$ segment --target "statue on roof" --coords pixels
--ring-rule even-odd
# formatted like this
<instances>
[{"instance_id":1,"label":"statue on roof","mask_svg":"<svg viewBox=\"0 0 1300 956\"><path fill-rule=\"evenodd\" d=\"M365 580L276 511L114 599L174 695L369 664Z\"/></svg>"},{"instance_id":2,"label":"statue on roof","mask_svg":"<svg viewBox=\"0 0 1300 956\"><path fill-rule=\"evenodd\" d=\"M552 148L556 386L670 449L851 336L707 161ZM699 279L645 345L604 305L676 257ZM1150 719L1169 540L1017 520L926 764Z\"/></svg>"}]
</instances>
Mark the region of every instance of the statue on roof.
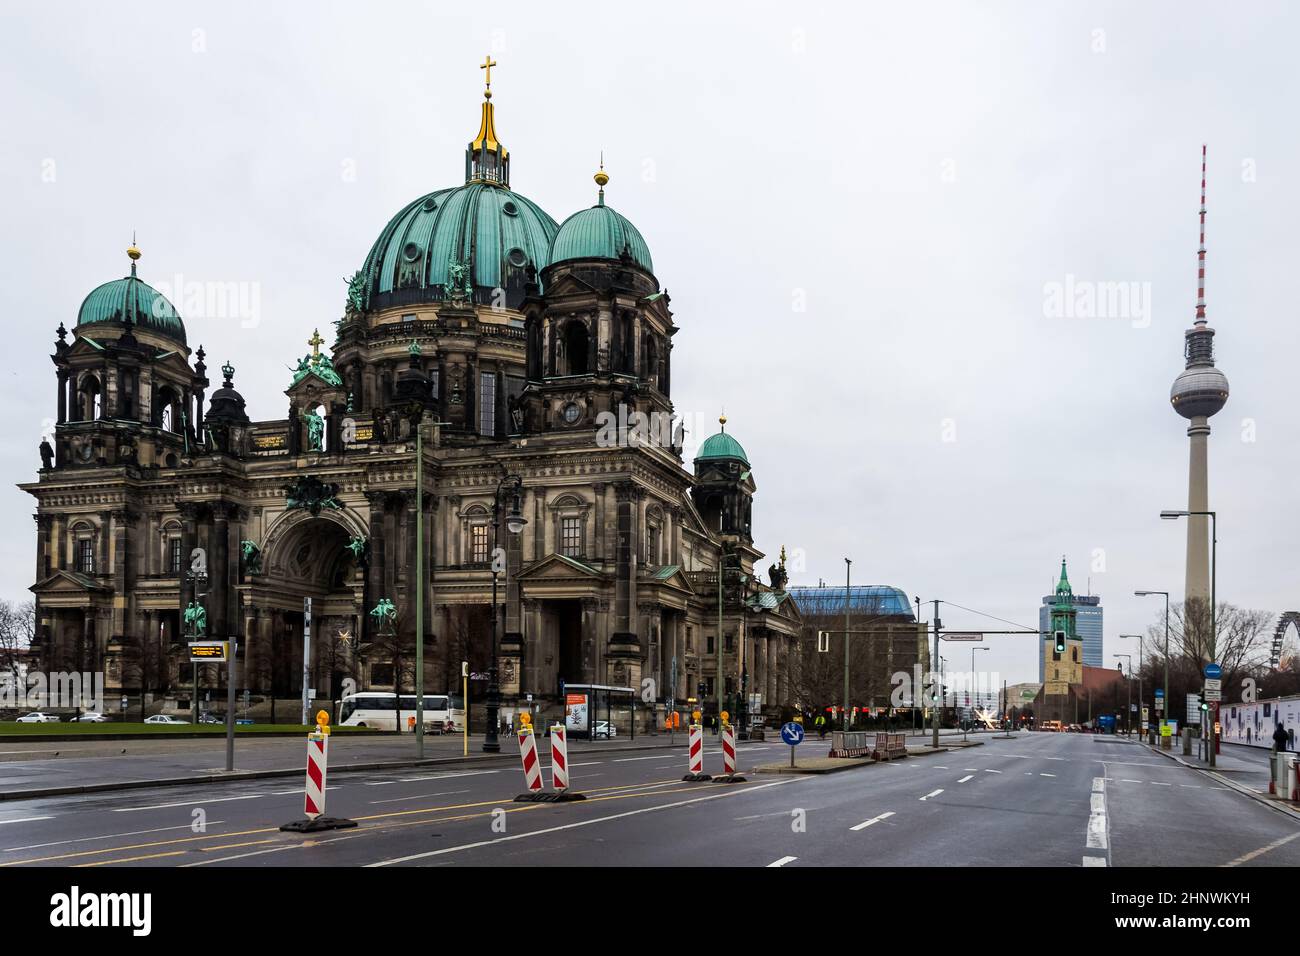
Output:
<instances>
[{"instance_id":1,"label":"statue on roof","mask_svg":"<svg viewBox=\"0 0 1300 956\"><path fill-rule=\"evenodd\" d=\"M321 451L323 448L324 418L313 411L306 411L301 413L301 418L308 426L308 451Z\"/></svg>"},{"instance_id":2,"label":"statue on roof","mask_svg":"<svg viewBox=\"0 0 1300 956\"><path fill-rule=\"evenodd\" d=\"M346 280L348 287L347 299L349 308L357 312L363 311L365 304L366 282L363 270L358 270L351 278Z\"/></svg>"}]
</instances>

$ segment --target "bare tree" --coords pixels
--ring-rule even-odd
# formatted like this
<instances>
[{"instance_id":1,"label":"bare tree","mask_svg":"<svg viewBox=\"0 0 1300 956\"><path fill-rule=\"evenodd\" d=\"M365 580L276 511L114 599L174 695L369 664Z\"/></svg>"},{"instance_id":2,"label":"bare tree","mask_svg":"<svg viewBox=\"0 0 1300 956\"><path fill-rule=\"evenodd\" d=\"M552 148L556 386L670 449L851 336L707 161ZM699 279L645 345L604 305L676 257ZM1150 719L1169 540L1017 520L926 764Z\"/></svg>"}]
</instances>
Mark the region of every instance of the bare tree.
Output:
<instances>
[{"instance_id":1,"label":"bare tree","mask_svg":"<svg viewBox=\"0 0 1300 956\"><path fill-rule=\"evenodd\" d=\"M1212 623L1209 602L1195 600L1190 602L1171 605L1169 618L1168 667L1170 690L1170 716L1176 716L1186 695L1198 693L1203 683L1203 667L1213 660L1221 665L1225 703L1233 698L1228 696L1239 689L1244 678L1255 677L1267 669L1275 616L1271 612L1242 608L1223 602L1218 605L1216 618ZM1143 678L1153 686L1160 686L1164 679L1165 620L1163 612L1158 612L1156 621L1149 627Z\"/></svg>"},{"instance_id":2,"label":"bare tree","mask_svg":"<svg viewBox=\"0 0 1300 956\"><path fill-rule=\"evenodd\" d=\"M31 650L35 632L35 602L31 600L19 603L5 599L0 601L0 674L6 682L12 681L16 687L23 677L23 665Z\"/></svg>"}]
</instances>

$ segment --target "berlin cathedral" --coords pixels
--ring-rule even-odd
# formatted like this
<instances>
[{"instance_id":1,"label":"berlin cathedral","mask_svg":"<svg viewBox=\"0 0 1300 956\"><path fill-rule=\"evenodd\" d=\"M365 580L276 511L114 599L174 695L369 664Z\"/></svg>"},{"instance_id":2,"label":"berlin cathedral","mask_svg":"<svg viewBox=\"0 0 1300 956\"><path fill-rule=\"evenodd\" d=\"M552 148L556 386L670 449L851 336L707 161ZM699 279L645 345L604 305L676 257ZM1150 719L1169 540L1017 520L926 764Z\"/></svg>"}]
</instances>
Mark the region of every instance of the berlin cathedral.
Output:
<instances>
[{"instance_id":1,"label":"berlin cathedral","mask_svg":"<svg viewBox=\"0 0 1300 956\"><path fill-rule=\"evenodd\" d=\"M640 231L605 201L606 172L596 173L596 203L559 222L510 186L511 157L495 130L489 58L479 129L464 153L464 183L417 197L388 220L350 282L332 345L316 331L285 388L286 404L262 420L251 419L228 361L213 391L202 345L192 352L181 314L139 275L141 252L131 245L129 273L87 294L69 332L60 321L52 357L57 377L57 417L37 480L20 486L37 500L36 645L41 670L103 671L108 694L127 696L145 712L187 708L194 684L217 700L225 668L189 662L191 639L235 641L238 684L257 714L274 699L298 699L305 680L320 701L336 700L349 679L360 689L413 689L416 640L422 639L426 692L458 692L463 660L477 674L495 668L505 707L528 699L553 716L567 684L631 688L655 710L696 697L707 712L746 703L771 716L792 702L801 621L780 562L761 573L750 522L756 482L747 452L723 423L686 467L680 436L627 426L640 417L672 421L672 339L679 328ZM310 628L310 660L303 662L304 628Z\"/></svg>"}]
</instances>

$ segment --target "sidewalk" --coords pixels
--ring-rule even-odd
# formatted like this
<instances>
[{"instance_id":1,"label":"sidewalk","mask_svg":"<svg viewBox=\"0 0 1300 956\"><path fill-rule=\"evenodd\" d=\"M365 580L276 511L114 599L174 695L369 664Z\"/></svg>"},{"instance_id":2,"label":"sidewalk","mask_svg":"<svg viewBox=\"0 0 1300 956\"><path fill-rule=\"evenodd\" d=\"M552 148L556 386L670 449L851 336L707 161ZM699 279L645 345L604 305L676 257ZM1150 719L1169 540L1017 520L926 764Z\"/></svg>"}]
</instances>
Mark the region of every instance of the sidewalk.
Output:
<instances>
[{"instance_id":1,"label":"sidewalk","mask_svg":"<svg viewBox=\"0 0 1300 956\"><path fill-rule=\"evenodd\" d=\"M1238 791L1300 820L1300 809L1269 795L1271 751L1238 744L1222 743L1213 768L1206 759L1201 758L1194 740L1191 755L1184 755L1178 742L1169 750L1162 750L1143 741L1142 745L1184 766L1203 772Z\"/></svg>"},{"instance_id":2,"label":"sidewalk","mask_svg":"<svg viewBox=\"0 0 1300 956\"><path fill-rule=\"evenodd\" d=\"M0 763L0 801L136 788L201 784L232 780L303 776L306 739L276 738L268 740L236 740L235 772L225 772L225 741L189 740L185 749L152 750L146 740L133 746L127 741L103 741L100 746L73 753L74 745L55 745L40 752L40 759L23 759ZM500 737L501 751L497 754L484 754L482 735L470 736L467 756L461 736L425 737L425 760L416 760L414 736L405 734L373 737L333 737L330 750L330 772L472 765L510 765L518 760L518 742L512 735ZM596 741L569 739L572 756L686 747L686 734L664 734Z\"/></svg>"}]
</instances>

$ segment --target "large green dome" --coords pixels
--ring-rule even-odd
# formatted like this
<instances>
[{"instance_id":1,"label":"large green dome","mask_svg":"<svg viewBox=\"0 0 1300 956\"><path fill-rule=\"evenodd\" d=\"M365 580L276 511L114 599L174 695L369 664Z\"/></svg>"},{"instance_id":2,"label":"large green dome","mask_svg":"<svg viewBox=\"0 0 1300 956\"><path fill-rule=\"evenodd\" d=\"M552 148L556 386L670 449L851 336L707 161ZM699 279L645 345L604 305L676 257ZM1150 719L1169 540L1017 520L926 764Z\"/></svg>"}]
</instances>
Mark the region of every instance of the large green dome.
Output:
<instances>
[{"instance_id":1,"label":"large green dome","mask_svg":"<svg viewBox=\"0 0 1300 956\"><path fill-rule=\"evenodd\" d=\"M558 228L554 220L534 202L504 186L489 182L473 181L462 186L440 190L418 198L399 211L385 227L366 258L362 271L365 281L364 297L368 309L425 301L446 301L452 298L451 264L468 264L476 302L491 302L496 289L506 289L507 306L516 307L522 296L529 266L539 271L549 263L548 250Z\"/></svg>"},{"instance_id":2,"label":"large green dome","mask_svg":"<svg viewBox=\"0 0 1300 956\"><path fill-rule=\"evenodd\" d=\"M749 466L747 456L742 446L730 435L724 431L711 436L702 443L695 458L695 461L715 459L733 459L738 460Z\"/></svg>"},{"instance_id":3,"label":"large green dome","mask_svg":"<svg viewBox=\"0 0 1300 956\"><path fill-rule=\"evenodd\" d=\"M77 320L77 327L109 323L122 324L128 316L135 326L176 340L183 344L187 341L182 320L173 305L167 298L135 275L135 267L133 262L131 275L105 283L91 291L80 307Z\"/></svg>"},{"instance_id":4,"label":"large green dome","mask_svg":"<svg viewBox=\"0 0 1300 956\"><path fill-rule=\"evenodd\" d=\"M562 223L550 246L550 263L582 259L620 259L626 254L647 272L653 275L653 265L649 249L638 229L625 217L603 203L603 196L602 202L572 215Z\"/></svg>"}]
</instances>

